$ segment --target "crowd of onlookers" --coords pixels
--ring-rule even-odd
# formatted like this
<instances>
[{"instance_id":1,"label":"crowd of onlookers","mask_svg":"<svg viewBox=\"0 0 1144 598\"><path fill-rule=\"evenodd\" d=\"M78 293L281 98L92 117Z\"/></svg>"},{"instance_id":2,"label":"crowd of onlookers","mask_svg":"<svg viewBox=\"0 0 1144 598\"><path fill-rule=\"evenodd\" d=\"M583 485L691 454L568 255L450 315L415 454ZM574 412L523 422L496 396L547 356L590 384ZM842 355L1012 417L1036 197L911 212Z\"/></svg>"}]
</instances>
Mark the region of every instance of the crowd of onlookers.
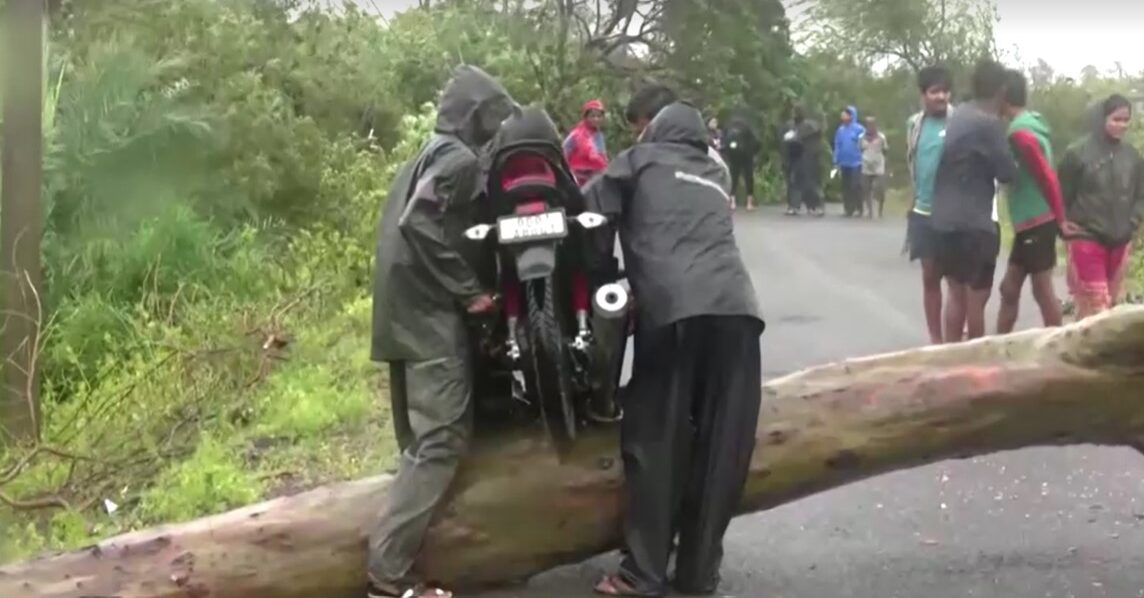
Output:
<instances>
[{"instance_id":1,"label":"crowd of onlookers","mask_svg":"<svg viewBox=\"0 0 1144 598\"><path fill-rule=\"evenodd\" d=\"M997 198L1003 193L1014 232L1013 245L999 289L1001 298L997 332L1008 333L1015 326L1022 289L1029 280L1045 326L1060 325L1063 308L1075 309L1078 318L1100 312L1122 299L1131 241L1144 218L1144 170L1138 150L1123 140L1132 116L1132 102L1116 94L1092 106L1091 130L1066 148L1052 148L1050 123L1028 104L1028 85L1022 72L985 60L973 73L972 94L956 107L951 103L952 74L940 65L921 69L917 79L923 109L908 118L905 147L911 192L905 252L922 265L925 313L930 339L936 343L979 337L985 333L984 310L992 294L996 265L1001 246ZM845 106L833 136L830 178L838 180L845 217L884 216L890 146L874 117L861 118L856 106ZM798 104L780 131L780 152L789 216L805 213L823 217L823 128ZM763 144L746 113L732 113L723 127L716 117L707 121L711 155L728 168L730 206L745 188L747 210L755 209L754 171ZM603 104L595 100L584 105L583 119L566 138L565 152L574 170L586 179L608 166L602 132ZM1057 264L1058 239L1063 240L1067 265L1069 300L1059 301L1052 277Z\"/></svg>"},{"instance_id":2,"label":"crowd of onlookers","mask_svg":"<svg viewBox=\"0 0 1144 598\"><path fill-rule=\"evenodd\" d=\"M972 77L972 100L955 107L950 104L951 74L939 65L926 68L917 75L923 110L908 119L907 154L912 194L908 225L908 248L911 258L922 263L925 314L931 342L941 344L985 335L985 309L992 293L996 265L1001 245L997 198L1003 190L1013 231L1012 245L1000 290L1002 301L997 324L999 334L1013 331L1024 281L1029 280L1045 326L1061 325L1062 309L1053 285L1059 238L1066 248L1068 289L1080 319L1101 312L1121 300L1131 242L1144 218L1144 159L1124 138L1133 114L1131 101L1114 94L1090 106L1089 131L1058 154L1052 146L1050 122L1028 105L1028 86L1023 73L990 60L979 63Z\"/></svg>"}]
</instances>

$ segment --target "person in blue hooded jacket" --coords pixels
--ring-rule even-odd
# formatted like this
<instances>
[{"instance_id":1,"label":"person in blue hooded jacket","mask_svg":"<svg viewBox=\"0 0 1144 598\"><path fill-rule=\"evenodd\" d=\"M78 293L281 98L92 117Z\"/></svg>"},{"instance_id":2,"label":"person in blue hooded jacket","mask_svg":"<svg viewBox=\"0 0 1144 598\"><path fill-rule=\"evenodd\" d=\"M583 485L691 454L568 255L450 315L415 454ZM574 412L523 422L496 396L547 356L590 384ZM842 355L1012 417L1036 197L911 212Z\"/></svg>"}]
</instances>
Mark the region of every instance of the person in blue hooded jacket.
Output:
<instances>
[{"instance_id":1,"label":"person in blue hooded jacket","mask_svg":"<svg viewBox=\"0 0 1144 598\"><path fill-rule=\"evenodd\" d=\"M865 134L865 128L860 123L856 106L848 106L841 112L841 123L835 134L833 149L833 162L841 177L844 209L846 217L862 216L862 152L859 139Z\"/></svg>"}]
</instances>

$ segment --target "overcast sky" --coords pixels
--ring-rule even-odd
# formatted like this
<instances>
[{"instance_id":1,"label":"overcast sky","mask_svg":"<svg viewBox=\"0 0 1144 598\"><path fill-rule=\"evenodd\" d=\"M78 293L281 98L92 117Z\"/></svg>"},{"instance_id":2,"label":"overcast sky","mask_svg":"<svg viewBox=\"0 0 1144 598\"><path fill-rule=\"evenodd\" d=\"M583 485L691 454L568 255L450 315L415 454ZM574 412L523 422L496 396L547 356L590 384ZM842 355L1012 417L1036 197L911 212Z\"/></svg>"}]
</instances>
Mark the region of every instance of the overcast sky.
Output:
<instances>
[{"instance_id":1,"label":"overcast sky","mask_svg":"<svg viewBox=\"0 0 1144 598\"><path fill-rule=\"evenodd\" d=\"M1144 71L1144 0L998 0L998 10L1001 20L996 30L999 46L1008 53L1015 53L1023 64L1035 64L1037 59L1043 59L1064 75L1076 76L1086 66L1091 64L1103 70L1112 69L1118 59L1129 73ZM396 11L415 5L417 0L354 0L371 11L375 6L384 12Z\"/></svg>"},{"instance_id":2,"label":"overcast sky","mask_svg":"<svg viewBox=\"0 0 1144 598\"><path fill-rule=\"evenodd\" d=\"M1144 0L1000 0L998 7L1001 19L997 29L998 42L1006 49L1015 46L1024 62L1034 62L1038 58L1042 58L1059 71L1074 75L1090 64L1102 69L1111 69L1118 59L1128 72L1138 73L1144 69Z\"/></svg>"}]
</instances>

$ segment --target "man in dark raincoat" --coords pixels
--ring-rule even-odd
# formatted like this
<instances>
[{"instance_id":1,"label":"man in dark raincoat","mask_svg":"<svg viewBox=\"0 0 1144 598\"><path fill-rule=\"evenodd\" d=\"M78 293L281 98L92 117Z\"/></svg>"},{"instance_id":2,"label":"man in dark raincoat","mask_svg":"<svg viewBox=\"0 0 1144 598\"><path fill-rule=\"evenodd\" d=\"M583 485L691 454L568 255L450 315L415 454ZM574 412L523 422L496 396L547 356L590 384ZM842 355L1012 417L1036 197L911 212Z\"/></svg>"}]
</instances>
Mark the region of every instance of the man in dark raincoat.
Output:
<instances>
[{"instance_id":1,"label":"man in dark raincoat","mask_svg":"<svg viewBox=\"0 0 1144 598\"><path fill-rule=\"evenodd\" d=\"M670 87L660 84L653 84L644 87L637 91L630 100L625 111L625 118L634 129L638 137L642 136L647 127L663 108L676 102L680 99L677 93ZM708 150L708 156L719 165L723 172L720 181L724 188L729 192L732 184L729 168L723 159L718 149L709 145Z\"/></svg>"},{"instance_id":2,"label":"man in dark raincoat","mask_svg":"<svg viewBox=\"0 0 1144 598\"><path fill-rule=\"evenodd\" d=\"M459 66L441 96L435 131L415 159L404 166L393 183L380 224L373 303L372 360L389 364L394 423L401 453L399 467L378 527L371 533L369 562L370 596L447 596L411 577L411 569L434 511L450 484L472 434L472 375L465 315L492 311L496 305L492 295L482 287L472 265L460 254L464 229L471 224L472 204L481 187L478 150L492 138L502 122L518 108L499 82L476 67Z\"/></svg>"},{"instance_id":3,"label":"man in dark raincoat","mask_svg":"<svg viewBox=\"0 0 1144 598\"><path fill-rule=\"evenodd\" d=\"M610 260L617 227L626 271L636 302L636 337L632 386L622 403L621 446L625 475L624 559L619 572L603 579L595 589L604 594L663 596L668 591L667 569L674 536L679 535L674 587L686 594L710 594L718 588L723 536L741 497L753 449L761 398L761 366L759 338L764 328L753 286L737 246L722 167L708 155L707 133L699 110L678 101L660 110L635 146L621 154L584 189L589 209L608 216L609 223L594 237L600 280L614 280L616 264Z\"/></svg>"},{"instance_id":4,"label":"man in dark raincoat","mask_svg":"<svg viewBox=\"0 0 1144 598\"><path fill-rule=\"evenodd\" d=\"M792 111L792 120L788 122L782 133L782 153L787 192L788 204L787 215L798 215L801 207L805 205L808 214L824 216L821 198L820 148L822 143L822 131L817 122L806 117L805 108L801 105L795 105Z\"/></svg>"}]
</instances>

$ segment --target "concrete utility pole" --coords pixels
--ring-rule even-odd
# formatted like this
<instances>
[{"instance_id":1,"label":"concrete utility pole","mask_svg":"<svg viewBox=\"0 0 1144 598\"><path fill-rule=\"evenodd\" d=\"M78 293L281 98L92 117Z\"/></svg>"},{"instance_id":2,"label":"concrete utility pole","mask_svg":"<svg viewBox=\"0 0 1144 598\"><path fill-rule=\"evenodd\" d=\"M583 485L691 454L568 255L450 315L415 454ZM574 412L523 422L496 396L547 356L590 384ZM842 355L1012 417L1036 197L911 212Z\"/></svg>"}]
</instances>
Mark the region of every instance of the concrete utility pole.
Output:
<instances>
[{"instance_id":1,"label":"concrete utility pole","mask_svg":"<svg viewBox=\"0 0 1144 598\"><path fill-rule=\"evenodd\" d=\"M42 132L45 0L6 0L3 12L3 97L2 168L0 172L0 307L0 417L0 444L37 439L39 432L38 375L36 361L39 341L40 313L42 213L41 196L43 137Z\"/></svg>"}]
</instances>

